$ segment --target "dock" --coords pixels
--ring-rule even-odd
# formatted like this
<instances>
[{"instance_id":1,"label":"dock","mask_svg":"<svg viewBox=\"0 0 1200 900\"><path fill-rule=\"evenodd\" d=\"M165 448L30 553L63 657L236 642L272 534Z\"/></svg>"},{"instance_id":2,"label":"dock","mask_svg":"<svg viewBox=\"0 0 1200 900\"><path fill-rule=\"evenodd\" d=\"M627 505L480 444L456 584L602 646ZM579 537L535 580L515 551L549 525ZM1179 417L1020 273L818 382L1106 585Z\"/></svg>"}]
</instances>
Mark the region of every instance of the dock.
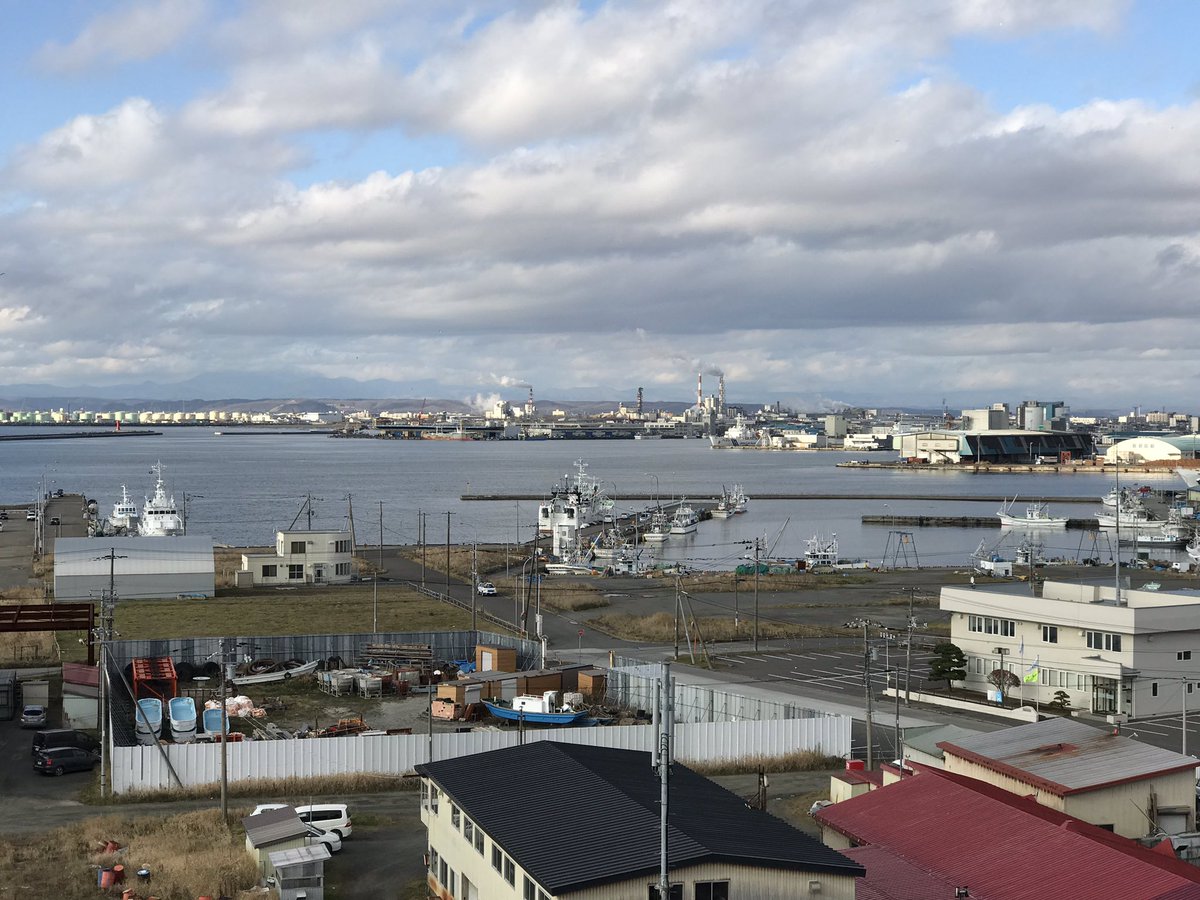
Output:
<instances>
[{"instance_id":1,"label":"dock","mask_svg":"<svg viewBox=\"0 0 1200 900\"><path fill-rule=\"evenodd\" d=\"M930 501L1006 503L1012 501L1012 496L996 495L950 495L903 493L826 493L822 492L800 493L764 493L754 492L750 500L774 500L793 501L800 500L845 501L867 500L878 501ZM464 494L459 496L461 501L539 501L544 499L545 494ZM1097 496L1039 496L1038 501L1057 504L1068 503L1096 505L1099 501ZM654 501L658 498L651 494L629 493L611 498L621 501ZM695 495L696 502L704 502L699 495ZM716 498L714 491L713 503Z\"/></svg>"},{"instance_id":2,"label":"dock","mask_svg":"<svg viewBox=\"0 0 1200 900\"><path fill-rule=\"evenodd\" d=\"M48 433L0 435L0 441L29 441L104 438L139 437L152 436L161 436L163 432L146 429L133 429L120 431L113 429L101 431Z\"/></svg>"},{"instance_id":3,"label":"dock","mask_svg":"<svg viewBox=\"0 0 1200 900\"><path fill-rule=\"evenodd\" d=\"M998 516L921 516L899 515L865 515L860 518L863 525L919 527L997 528L1001 527ZM1081 530L1098 530L1099 527L1095 518L1068 518L1066 529ZM1015 526L1012 530L1024 530L1019 526ZM1051 529L1040 529L1044 531Z\"/></svg>"}]
</instances>

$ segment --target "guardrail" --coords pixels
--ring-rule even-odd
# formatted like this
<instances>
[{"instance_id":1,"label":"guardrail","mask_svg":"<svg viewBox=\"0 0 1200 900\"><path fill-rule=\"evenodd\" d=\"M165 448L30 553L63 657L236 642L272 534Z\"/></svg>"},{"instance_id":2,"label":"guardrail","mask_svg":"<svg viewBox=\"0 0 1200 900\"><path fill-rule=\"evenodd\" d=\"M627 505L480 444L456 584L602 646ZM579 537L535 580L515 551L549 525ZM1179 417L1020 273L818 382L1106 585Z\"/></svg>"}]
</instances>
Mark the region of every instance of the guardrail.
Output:
<instances>
[{"instance_id":1,"label":"guardrail","mask_svg":"<svg viewBox=\"0 0 1200 900\"><path fill-rule=\"evenodd\" d=\"M423 595L446 603L469 612L473 611L477 619L481 619L517 634L521 634L521 630L516 624L481 609L476 604L473 608L471 603L456 598L447 593L440 592L413 582L405 582L409 588Z\"/></svg>"}]
</instances>

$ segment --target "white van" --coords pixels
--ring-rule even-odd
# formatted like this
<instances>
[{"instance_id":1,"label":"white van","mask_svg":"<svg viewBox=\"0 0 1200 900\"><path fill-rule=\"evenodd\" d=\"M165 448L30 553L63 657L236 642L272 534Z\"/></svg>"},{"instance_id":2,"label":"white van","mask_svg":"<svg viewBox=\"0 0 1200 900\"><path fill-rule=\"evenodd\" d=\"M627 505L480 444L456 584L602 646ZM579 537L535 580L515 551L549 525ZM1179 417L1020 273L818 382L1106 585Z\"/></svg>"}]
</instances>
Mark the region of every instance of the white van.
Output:
<instances>
[{"instance_id":1,"label":"white van","mask_svg":"<svg viewBox=\"0 0 1200 900\"><path fill-rule=\"evenodd\" d=\"M302 821L324 831L336 834L339 839L348 838L352 833L352 821L346 804L314 804L294 807L297 814ZM272 803L270 804L261 804L254 809L255 814L266 810L281 808L289 804Z\"/></svg>"}]
</instances>

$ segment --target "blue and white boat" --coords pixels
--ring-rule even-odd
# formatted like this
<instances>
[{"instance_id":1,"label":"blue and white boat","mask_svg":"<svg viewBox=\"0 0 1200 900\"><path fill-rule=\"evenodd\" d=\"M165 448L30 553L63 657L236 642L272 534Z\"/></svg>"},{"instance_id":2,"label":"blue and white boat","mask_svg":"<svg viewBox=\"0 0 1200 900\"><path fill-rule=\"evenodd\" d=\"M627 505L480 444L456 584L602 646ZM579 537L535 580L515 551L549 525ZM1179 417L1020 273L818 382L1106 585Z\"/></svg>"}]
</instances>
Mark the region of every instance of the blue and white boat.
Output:
<instances>
[{"instance_id":1,"label":"blue and white boat","mask_svg":"<svg viewBox=\"0 0 1200 900\"><path fill-rule=\"evenodd\" d=\"M483 701L493 716L504 720L522 722L530 724L561 725L577 724L588 717L588 709L575 709L569 706L558 704L558 691L547 691L542 696L530 695L518 695L512 701L498 700L487 700Z\"/></svg>"},{"instance_id":2,"label":"blue and white boat","mask_svg":"<svg viewBox=\"0 0 1200 900\"><path fill-rule=\"evenodd\" d=\"M177 743L187 743L195 740L196 734L197 719L195 701L190 697L174 697L169 702L169 714L172 738Z\"/></svg>"},{"instance_id":3,"label":"blue and white boat","mask_svg":"<svg viewBox=\"0 0 1200 900\"><path fill-rule=\"evenodd\" d=\"M136 736L139 744L150 745L157 743L162 725L162 700L155 698L146 698L138 700L138 710L135 714Z\"/></svg>"}]
</instances>

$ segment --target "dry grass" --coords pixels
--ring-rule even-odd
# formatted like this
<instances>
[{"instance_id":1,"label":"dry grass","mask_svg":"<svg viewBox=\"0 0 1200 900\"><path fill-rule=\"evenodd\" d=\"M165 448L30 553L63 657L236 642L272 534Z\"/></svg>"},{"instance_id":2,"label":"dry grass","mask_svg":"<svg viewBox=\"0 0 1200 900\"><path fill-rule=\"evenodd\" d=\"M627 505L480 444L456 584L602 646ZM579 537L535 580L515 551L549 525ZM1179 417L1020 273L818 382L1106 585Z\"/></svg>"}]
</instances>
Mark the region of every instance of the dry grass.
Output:
<instances>
[{"instance_id":1,"label":"dry grass","mask_svg":"<svg viewBox=\"0 0 1200 900\"><path fill-rule=\"evenodd\" d=\"M55 631L29 632L0 634L0 667L9 666L15 667L58 663L60 659L58 644L55 639ZM5 591L0 601L0 605L40 605L49 603L38 590L31 588L16 588Z\"/></svg>"},{"instance_id":2,"label":"dry grass","mask_svg":"<svg viewBox=\"0 0 1200 900\"><path fill-rule=\"evenodd\" d=\"M632 614L606 614L589 619L588 624L596 629L625 640L655 643L665 643L675 640L675 620L672 614L663 612L644 616ZM751 635L752 621L747 615L736 629L732 617L710 617L688 620L688 627L694 640L698 634L694 625L699 624L699 636L706 642L740 640ZM807 637L844 636L846 630L840 627L773 622L764 622L759 620L759 637L764 640ZM685 630L681 622L680 629L681 640Z\"/></svg>"},{"instance_id":3,"label":"dry grass","mask_svg":"<svg viewBox=\"0 0 1200 900\"><path fill-rule=\"evenodd\" d=\"M836 770L842 767L844 762L842 758L825 754L817 750L802 750L781 756L773 757L753 756L730 762L696 763L684 761L689 768L707 776L742 774L754 774L761 770L769 773Z\"/></svg>"},{"instance_id":4,"label":"dry grass","mask_svg":"<svg viewBox=\"0 0 1200 900\"><path fill-rule=\"evenodd\" d=\"M323 797L342 798L351 795L415 790L419 783L415 778L366 773L304 778L256 779L229 782L227 795L232 798L242 797L259 798L263 797L282 798L319 799ZM219 781L208 785L147 791L134 791L111 797L104 803L131 804L151 802L171 802L189 800L219 800ZM81 801L89 803L100 803L98 789L95 785L81 795ZM251 810L247 809L243 814L248 815Z\"/></svg>"},{"instance_id":5,"label":"dry grass","mask_svg":"<svg viewBox=\"0 0 1200 900\"><path fill-rule=\"evenodd\" d=\"M791 572L784 574L760 574L758 578L759 590L770 592L786 591L790 592L833 588L874 583L877 579L874 575L858 574L816 574L800 572ZM755 580L753 574L740 575L730 572L707 572L698 575L684 576L681 580L681 588L693 593L733 593L736 584L739 591L751 590Z\"/></svg>"},{"instance_id":6,"label":"dry grass","mask_svg":"<svg viewBox=\"0 0 1200 900\"><path fill-rule=\"evenodd\" d=\"M498 573L509 571L518 566L529 556L521 548L497 549L490 546L479 546L473 549L471 545L452 545L450 549L449 566L451 576L469 583L471 579L473 558L480 580L495 579ZM431 543L424 548L424 559L427 570L438 573L445 573L447 556L445 544ZM422 547L409 547L398 550L400 556L418 563L422 561ZM433 537L432 526L428 526L427 537L432 541Z\"/></svg>"},{"instance_id":7,"label":"dry grass","mask_svg":"<svg viewBox=\"0 0 1200 900\"><path fill-rule=\"evenodd\" d=\"M590 585L578 584L546 585L542 584L540 595L542 604L553 609L564 611L578 611L608 607L611 603L598 589Z\"/></svg>"},{"instance_id":8,"label":"dry grass","mask_svg":"<svg viewBox=\"0 0 1200 900\"><path fill-rule=\"evenodd\" d=\"M143 865L151 870L154 894L163 898L231 895L255 885L258 869L244 848L244 832L222 824L218 810L191 812L169 817L134 817L118 815L93 818L37 836L0 841L0 883L26 895L64 899L97 897L97 867L119 864L125 866L127 887L136 880L135 871ZM103 854L99 841L113 840L124 848L119 854Z\"/></svg>"}]
</instances>

